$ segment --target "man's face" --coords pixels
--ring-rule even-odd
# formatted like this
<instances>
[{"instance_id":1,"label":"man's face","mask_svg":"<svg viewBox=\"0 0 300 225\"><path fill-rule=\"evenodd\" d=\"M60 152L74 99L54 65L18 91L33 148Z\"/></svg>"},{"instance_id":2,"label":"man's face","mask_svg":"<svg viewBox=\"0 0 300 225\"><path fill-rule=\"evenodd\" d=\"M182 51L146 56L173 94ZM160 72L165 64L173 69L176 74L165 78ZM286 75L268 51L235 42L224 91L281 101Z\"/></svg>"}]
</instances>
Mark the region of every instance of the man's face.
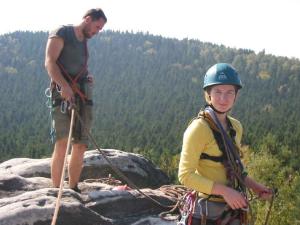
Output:
<instances>
[{"instance_id":1,"label":"man's face","mask_svg":"<svg viewBox=\"0 0 300 225\"><path fill-rule=\"evenodd\" d=\"M101 18L98 20L92 21L92 20L89 16L85 21L85 27L83 29L83 33L85 38L88 39L92 38L92 37L100 32L103 28L105 24L105 20L102 18Z\"/></svg>"}]
</instances>

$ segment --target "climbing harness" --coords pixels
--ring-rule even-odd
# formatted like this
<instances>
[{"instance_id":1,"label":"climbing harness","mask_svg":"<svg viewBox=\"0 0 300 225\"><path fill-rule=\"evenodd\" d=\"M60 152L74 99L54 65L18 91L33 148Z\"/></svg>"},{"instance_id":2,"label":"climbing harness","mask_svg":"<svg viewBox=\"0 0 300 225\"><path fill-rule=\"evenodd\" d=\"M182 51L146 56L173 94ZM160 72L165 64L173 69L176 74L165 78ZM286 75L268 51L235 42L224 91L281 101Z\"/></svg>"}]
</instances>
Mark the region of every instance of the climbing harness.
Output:
<instances>
[{"instance_id":1,"label":"climbing harness","mask_svg":"<svg viewBox=\"0 0 300 225\"><path fill-rule=\"evenodd\" d=\"M87 99L86 95L82 92L78 86L78 83L80 79L83 74L83 73L87 71L87 69L86 64L79 73L73 78L70 76L61 63L57 62L57 64L61 70L64 77L68 80L71 87L74 92L74 93L78 95L82 101L83 102L85 102ZM59 87L58 92L60 89Z\"/></svg>"},{"instance_id":2,"label":"climbing harness","mask_svg":"<svg viewBox=\"0 0 300 225\"><path fill-rule=\"evenodd\" d=\"M87 69L88 55L89 55L87 45L87 41L84 41L84 63L82 67L78 73L74 76L71 76L67 71L63 65L58 61L57 60L57 64L61 71L64 77L69 83L71 87L75 94L77 94L84 103L87 99L85 95L80 89L77 84L84 74L87 73ZM56 86L58 86L57 84Z\"/></svg>"}]
</instances>

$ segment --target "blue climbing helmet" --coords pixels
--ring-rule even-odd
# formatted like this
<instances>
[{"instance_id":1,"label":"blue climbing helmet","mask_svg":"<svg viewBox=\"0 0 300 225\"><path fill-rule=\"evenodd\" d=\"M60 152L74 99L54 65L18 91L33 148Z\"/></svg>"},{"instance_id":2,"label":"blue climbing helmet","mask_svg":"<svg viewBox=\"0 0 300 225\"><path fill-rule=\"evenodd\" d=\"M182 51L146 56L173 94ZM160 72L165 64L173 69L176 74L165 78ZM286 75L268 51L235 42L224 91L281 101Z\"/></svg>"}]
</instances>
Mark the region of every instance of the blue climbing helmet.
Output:
<instances>
[{"instance_id":1,"label":"blue climbing helmet","mask_svg":"<svg viewBox=\"0 0 300 225\"><path fill-rule=\"evenodd\" d=\"M205 75L203 89L205 90L206 88L214 85L225 84L235 85L238 89L242 88L242 84L238 73L235 68L233 68L230 64L224 63L218 63L209 68Z\"/></svg>"}]
</instances>

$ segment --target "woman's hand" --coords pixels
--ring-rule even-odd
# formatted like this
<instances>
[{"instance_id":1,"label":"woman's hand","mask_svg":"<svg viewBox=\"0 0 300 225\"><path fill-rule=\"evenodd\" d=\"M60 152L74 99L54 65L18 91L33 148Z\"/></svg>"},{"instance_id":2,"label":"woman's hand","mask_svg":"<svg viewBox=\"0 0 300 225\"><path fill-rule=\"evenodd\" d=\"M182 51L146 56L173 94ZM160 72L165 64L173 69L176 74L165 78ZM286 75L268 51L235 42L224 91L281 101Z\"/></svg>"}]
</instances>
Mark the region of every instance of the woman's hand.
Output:
<instances>
[{"instance_id":1,"label":"woman's hand","mask_svg":"<svg viewBox=\"0 0 300 225\"><path fill-rule=\"evenodd\" d=\"M213 187L212 194L221 195L229 206L233 209L244 209L248 208L248 204L247 200L243 194L231 188L224 185L215 183Z\"/></svg>"},{"instance_id":2,"label":"woman's hand","mask_svg":"<svg viewBox=\"0 0 300 225\"><path fill-rule=\"evenodd\" d=\"M244 195L237 191L231 188L226 187L222 196L229 206L233 209L237 209L248 208L248 204L247 200Z\"/></svg>"},{"instance_id":3,"label":"woman's hand","mask_svg":"<svg viewBox=\"0 0 300 225\"><path fill-rule=\"evenodd\" d=\"M265 200L271 200L273 194L274 194L272 189L269 188L259 183L257 183L255 189L252 189L258 196L260 199Z\"/></svg>"},{"instance_id":4,"label":"woman's hand","mask_svg":"<svg viewBox=\"0 0 300 225\"><path fill-rule=\"evenodd\" d=\"M274 194L272 189L269 188L260 183L256 182L256 181L249 177L246 177L245 180L246 185L257 194L260 199L265 200L269 200L271 199L273 194Z\"/></svg>"}]
</instances>

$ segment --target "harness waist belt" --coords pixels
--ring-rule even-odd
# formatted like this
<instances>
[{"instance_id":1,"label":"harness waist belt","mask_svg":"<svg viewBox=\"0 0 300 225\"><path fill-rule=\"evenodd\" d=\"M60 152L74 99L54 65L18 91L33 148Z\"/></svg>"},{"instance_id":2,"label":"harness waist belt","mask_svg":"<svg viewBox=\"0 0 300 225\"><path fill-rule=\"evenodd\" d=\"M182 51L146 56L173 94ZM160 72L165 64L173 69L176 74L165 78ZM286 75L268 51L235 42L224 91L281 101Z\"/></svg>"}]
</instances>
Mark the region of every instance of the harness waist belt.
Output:
<instances>
[{"instance_id":1,"label":"harness waist belt","mask_svg":"<svg viewBox=\"0 0 300 225\"><path fill-rule=\"evenodd\" d=\"M52 106L53 108L59 106L61 106L61 103L64 101L60 98L58 98L53 100L52 101ZM93 100L85 100L85 104L88 105L93 106Z\"/></svg>"},{"instance_id":2,"label":"harness waist belt","mask_svg":"<svg viewBox=\"0 0 300 225\"><path fill-rule=\"evenodd\" d=\"M224 160L225 159L223 155L219 156L212 156L205 153L203 153L200 155L200 159L204 159L209 160L216 162L222 163Z\"/></svg>"}]
</instances>

